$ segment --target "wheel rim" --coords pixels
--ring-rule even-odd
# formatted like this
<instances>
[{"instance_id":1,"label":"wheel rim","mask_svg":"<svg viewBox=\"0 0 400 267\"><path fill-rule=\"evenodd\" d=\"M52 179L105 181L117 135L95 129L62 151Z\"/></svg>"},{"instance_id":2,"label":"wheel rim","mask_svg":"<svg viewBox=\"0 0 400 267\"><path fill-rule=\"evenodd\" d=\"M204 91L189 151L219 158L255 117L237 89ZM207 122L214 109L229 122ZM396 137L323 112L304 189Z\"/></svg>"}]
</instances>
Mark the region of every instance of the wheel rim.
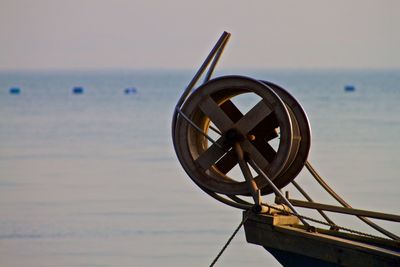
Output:
<instances>
[{"instance_id":1,"label":"wheel rim","mask_svg":"<svg viewBox=\"0 0 400 267\"><path fill-rule=\"evenodd\" d=\"M208 133L212 121L222 134L216 143L209 146L206 138L195 129L182 117L178 115L175 131L176 152L181 163L188 175L198 184L202 187L213 192L229 195L249 195L249 191L245 183L227 175L227 170L236 165L230 143L232 130L242 138L241 143L245 152L266 172L269 178L278 184L285 184L285 181L279 181L279 174L289 168L292 160L296 155L299 147L293 139L294 130L290 113L281 99L268 85L247 77L239 76L226 76L212 80L201 86L188 97L181 109L183 113L203 131ZM262 99L244 115L238 114L238 109L231 101L234 97L247 93L254 93ZM261 147L261 140L270 138L269 134L278 127L280 131L280 140L276 153L272 158L268 142L264 142ZM266 183L262 177L258 176L254 178L259 188L264 188ZM247 140L250 135L255 135L255 141ZM258 129L267 127L263 131ZM263 193L268 193L267 188Z\"/></svg>"}]
</instances>

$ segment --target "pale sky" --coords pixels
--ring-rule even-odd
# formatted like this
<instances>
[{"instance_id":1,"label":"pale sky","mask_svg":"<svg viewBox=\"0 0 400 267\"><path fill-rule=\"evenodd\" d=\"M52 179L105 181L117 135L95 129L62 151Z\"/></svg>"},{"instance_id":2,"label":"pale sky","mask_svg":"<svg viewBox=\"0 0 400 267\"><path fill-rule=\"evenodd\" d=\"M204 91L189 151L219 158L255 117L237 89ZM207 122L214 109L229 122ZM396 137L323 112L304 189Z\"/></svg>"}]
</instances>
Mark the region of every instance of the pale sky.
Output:
<instances>
[{"instance_id":1,"label":"pale sky","mask_svg":"<svg viewBox=\"0 0 400 267\"><path fill-rule=\"evenodd\" d=\"M0 70L11 69L134 69L153 68L158 69L197 68L220 35L225 30L231 32L232 36L221 63L226 68L262 68L266 69L283 68L297 69L342 68L400 68L400 1L396 0L342 0L262 1L174 0L155 1L149 0L0 0Z\"/></svg>"}]
</instances>

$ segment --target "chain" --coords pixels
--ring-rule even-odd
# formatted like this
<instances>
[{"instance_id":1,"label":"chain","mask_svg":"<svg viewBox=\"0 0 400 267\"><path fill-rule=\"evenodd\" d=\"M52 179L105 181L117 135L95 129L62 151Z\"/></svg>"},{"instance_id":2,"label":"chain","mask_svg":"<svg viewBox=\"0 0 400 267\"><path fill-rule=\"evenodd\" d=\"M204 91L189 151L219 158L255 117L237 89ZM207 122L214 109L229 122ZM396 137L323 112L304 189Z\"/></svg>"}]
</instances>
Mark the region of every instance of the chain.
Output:
<instances>
[{"instance_id":1,"label":"chain","mask_svg":"<svg viewBox=\"0 0 400 267\"><path fill-rule=\"evenodd\" d=\"M394 241L397 242L397 241L378 236L373 235L355 230L341 226L334 224L333 224L316 219L306 216L298 214L282 209L278 208L279 207L269 205L269 204L264 203L261 205L264 205L270 208L280 211L280 212L284 213L298 217L317 223L328 226L355 234L380 240L390 241Z\"/></svg>"}]
</instances>

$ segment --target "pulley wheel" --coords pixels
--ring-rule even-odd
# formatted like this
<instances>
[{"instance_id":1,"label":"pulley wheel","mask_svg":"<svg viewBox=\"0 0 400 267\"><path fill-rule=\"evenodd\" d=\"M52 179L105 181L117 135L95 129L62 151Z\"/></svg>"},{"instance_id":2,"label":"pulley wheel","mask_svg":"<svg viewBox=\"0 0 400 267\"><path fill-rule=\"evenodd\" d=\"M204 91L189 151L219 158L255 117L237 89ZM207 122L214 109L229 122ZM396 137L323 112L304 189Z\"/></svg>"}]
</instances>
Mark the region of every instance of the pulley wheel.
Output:
<instances>
[{"instance_id":1,"label":"pulley wheel","mask_svg":"<svg viewBox=\"0 0 400 267\"><path fill-rule=\"evenodd\" d=\"M241 178L231 177L227 174L237 163L236 153L232 147L238 141L247 157L251 158L267 175L279 187L290 182L290 174L295 172L291 168L296 160L301 141L299 126L293 113L268 84L246 77L240 76L226 76L211 80L198 88L188 97L180 110L186 117L179 115L176 121L174 135L175 148L178 158L188 175L201 187L212 192L229 195L249 195L250 193L246 183ZM235 98L243 94L255 94L260 100L244 114L240 110L234 103ZM263 193L270 193L263 176L254 176L257 187L263 189ZM210 135L214 125L219 135L215 143L210 143L204 134ZM275 149L268 143L273 140L278 143ZM280 176L281 172L288 175Z\"/></svg>"},{"instance_id":2,"label":"pulley wheel","mask_svg":"<svg viewBox=\"0 0 400 267\"><path fill-rule=\"evenodd\" d=\"M293 124L297 124L294 128L295 134L293 135L301 137L295 140L295 142L299 142L299 147L296 156L286 170L282 171L279 176L273 183L279 188L285 187L289 183L298 175L306 163L311 145L311 130L308 118L306 113L302 107L294 97L283 88L273 83L266 81L260 81L268 86L282 99L286 106L292 119ZM271 193L272 189L268 187L263 188L264 193Z\"/></svg>"}]
</instances>

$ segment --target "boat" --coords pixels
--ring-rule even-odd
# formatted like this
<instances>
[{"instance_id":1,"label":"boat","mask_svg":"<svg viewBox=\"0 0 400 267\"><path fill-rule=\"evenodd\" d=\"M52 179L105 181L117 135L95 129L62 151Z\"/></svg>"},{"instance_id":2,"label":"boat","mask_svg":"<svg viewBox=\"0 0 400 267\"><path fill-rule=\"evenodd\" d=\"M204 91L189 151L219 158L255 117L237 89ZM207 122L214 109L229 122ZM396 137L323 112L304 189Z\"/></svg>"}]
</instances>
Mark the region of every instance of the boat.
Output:
<instances>
[{"instance_id":1,"label":"boat","mask_svg":"<svg viewBox=\"0 0 400 267\"><path fill-rule=\"evenodd\" d=\"M399 215L353 208L331 188L308 159L311 142L311 132L308 117L298 101L285 89L271 82L240 75L229 75L212 78L215 67L230 37L230 33L224 32L182 94L175 107L172 122L172 140L177 157L183 168L196 185L213 198L230 206L243 210L243 219L224 249L240 227L244 227L247 242L262 246L284 266L400 266L400 237L375 223L370 218L400 223ZM307 169L318 184L336 200L339 205L329 205L314 201L295 179L303 168ZM355 216L378 232L376 235L345 227L333 221L325 212L331 212ZM258 100L244 112L234 103L238 97L251 94ZM280 191L291 183L306 200L293 199ZM298 208L312 209L318 212L324 220L306 216L299 212ZM268 203L262 198L270 193L275 195L275 203ZM239 175L230 173L237 166L240 171ZM205 80L196 87L202 75Z\"/></svg>"},{"instance_id":2,"label":"boat","mask_svg":"<svg viewBox=\"0 0 400 267\"><path fill-rule=\"evenodd\" d=\"M399 242L392 240L347 233L336 230L317 228L311 230L300 224L297 216L281 214L279 215L265 214L245 214L246 220L244 226L247 242L262 246L270 253L284 266L322 266L395 266L400 266L400 251Z\"/></svg>"}]
</instances>

